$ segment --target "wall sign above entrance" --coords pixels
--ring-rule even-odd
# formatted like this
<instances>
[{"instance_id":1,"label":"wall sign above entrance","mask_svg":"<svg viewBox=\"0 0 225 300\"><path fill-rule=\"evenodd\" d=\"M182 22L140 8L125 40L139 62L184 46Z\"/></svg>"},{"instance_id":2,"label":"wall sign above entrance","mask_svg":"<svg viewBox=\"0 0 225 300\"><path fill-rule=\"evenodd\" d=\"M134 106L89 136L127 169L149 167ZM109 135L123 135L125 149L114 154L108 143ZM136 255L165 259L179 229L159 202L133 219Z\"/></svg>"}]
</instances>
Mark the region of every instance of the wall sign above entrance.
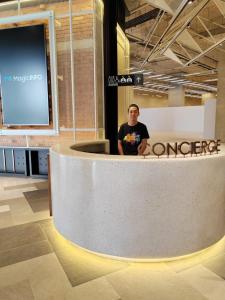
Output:
<instances>
[{"instance_id":1,"label":"wall sign above entrance","mask_svg":"<svg viewBox=\"0 0 225 300\"><path fill-rule=\"evenodd\" d=\"M143 85L143 80L144 82L143 75L144 74L129 74L125 75L118 75L108 76L108 86L132 86Z\"/></svg>"}]
</instances>

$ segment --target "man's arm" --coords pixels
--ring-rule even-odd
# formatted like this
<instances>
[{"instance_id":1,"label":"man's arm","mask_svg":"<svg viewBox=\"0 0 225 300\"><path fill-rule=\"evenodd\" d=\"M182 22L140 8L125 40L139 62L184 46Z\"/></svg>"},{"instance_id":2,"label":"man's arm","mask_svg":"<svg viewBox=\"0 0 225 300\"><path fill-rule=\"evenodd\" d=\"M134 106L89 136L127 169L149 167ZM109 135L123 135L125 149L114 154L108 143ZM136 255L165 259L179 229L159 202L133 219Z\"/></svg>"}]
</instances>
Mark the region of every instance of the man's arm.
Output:
<instances>
[{"instance_id":1,"label":"man's arm","mask_svg":"<svg viewBox=\"0 0 225 300\"><path fill-rule=\"evenodd\" d=\"M123 151L122 144L121 140L118 140L118 151L120 155L124 155Z\"/></svg>"},{"instance_id":2,"label":"man's arm","mask_svg":"<svg viewBox=\"0 0 225 300\"><path fill-rule=\"evenodd\" d=\"M138 147L138 155L143 155L144 152L147 146L147 139L142 139L141 143Z\"/></svg>"}]
</instances>

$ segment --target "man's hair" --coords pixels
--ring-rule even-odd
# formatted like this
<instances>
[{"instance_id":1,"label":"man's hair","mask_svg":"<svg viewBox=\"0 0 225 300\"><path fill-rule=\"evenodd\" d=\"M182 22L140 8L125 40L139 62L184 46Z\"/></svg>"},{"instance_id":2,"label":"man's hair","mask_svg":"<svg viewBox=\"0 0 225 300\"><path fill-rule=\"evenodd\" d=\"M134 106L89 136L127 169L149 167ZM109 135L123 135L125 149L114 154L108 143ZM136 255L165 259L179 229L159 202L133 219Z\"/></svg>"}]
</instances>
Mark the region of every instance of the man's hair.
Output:
<instances>
[{"instance_id":1,"label":"man's hair","mask_svg":"<svg viewBox=\"0 0 225 300\"><path fill-rule=\"evenodd\" d=\"M128 108L128 113L131 107L133 107L137 108L137 109L139 113L139 106L136 104L130 104Z\"/></svg>"}]
</instances>

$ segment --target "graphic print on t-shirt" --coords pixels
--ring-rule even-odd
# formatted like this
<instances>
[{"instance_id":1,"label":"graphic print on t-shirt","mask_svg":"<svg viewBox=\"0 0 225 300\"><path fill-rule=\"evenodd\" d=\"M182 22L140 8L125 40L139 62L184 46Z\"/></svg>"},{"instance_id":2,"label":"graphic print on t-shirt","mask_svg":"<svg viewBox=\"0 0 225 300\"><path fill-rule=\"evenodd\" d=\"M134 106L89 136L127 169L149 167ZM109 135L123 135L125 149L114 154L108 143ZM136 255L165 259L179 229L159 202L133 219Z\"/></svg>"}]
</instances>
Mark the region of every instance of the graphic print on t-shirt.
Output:
<instances>
[{"instance_id":1,"label":"graphic print on t-shirt","mask_svg":"<svg viewBox=\"0 0 225 300\"><path fill-rule=\"evenodd\" d=\"M123 140L127 143L129 143L133 145L133 144L141 142L140 141L140 134L138 134L135 132L131 133L133 134L128 133L124 138Z\"/></svg>"}]
</instances>

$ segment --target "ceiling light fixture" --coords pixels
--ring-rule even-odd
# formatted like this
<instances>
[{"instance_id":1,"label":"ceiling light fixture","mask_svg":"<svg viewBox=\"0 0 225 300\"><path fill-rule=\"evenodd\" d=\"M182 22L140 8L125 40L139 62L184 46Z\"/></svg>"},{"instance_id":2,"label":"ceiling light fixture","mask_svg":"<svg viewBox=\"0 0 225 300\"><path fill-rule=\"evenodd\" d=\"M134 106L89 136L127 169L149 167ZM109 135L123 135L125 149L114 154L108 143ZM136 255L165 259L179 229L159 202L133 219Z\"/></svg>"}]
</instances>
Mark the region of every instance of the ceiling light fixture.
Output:
<instances>
[{"instance_id":1,"label":"ceiling light fixture","mask_svg":"<svg viewBox=\"0 0 225 300\"><path fill-rule=\"evenodd\" d=\"M212 79L209 79L203 81L205 82L211 82L218 81L218 79L216 78Z\"/></svg>"},{"instance_id":2,"label":"ceiling light fixture","mask_svg":"<svg viewBox=\"0 0 225 300\"><path fill-rule=\"evenodd\" d=\"M172 86L159 84L153 83L150 83L146 84L146 86L157 87L166 88L164 89L172 88Z\"/></svg>"},{"instance_id":3,"label":"ceiling light fixture","mask_svg":"<svg viewBox=\"0 0 225 300\"><path fill-rule=\"evenodd\" d=\"M196 87L201 87L203 89L211 91L215 91L216 93L217 89L216 87L204 84L202 84L193 82L191 83L187 83L184 85Z\"/></svg>"},{"instance_id":4,"label":"ceiling light fixture","mask_svg":"<svg viewBox=\"0 0 225 300\"><path fill-rule=\"evenodd\" d=\"M147 71L149 72L145 72L142 74L147 75L154 73L151 71Z\"/></svg>"},{"instance_id":5,"label":"ceiling light fixture","mask_svg":"<svg viewBox=\"0 0 225 300\"><path fill-rule=\"evenodd\" d=\"M199 72L191 73L183 74L183 77L194 76L205 76L211 74L213 74L217 72L217 70L210 70L208 71Z\"/></svg>"},{"instance_id":6,"label":"ceiling light fixture","mask_svg":"<svg viewBox=\"0 0 225 300\"><path fill-rule=\"evenodd\" d=\"M164 76L158 79L162 80L169 79L169 78L172 79L174 79L170 76Z\"/></svg>"},{"instance_id":7,"label":"ceiling light fixture","mask_svg":"<svg viewBox=\"0 0 225 300\"><path fill-rule=\"evenodd\" d=\"M148 88L134 87L135 90L145 91L149 91L156 92L164 94L168 94L168 92L167 91L157 90L159 89Z\"/></svg>"},{"instance_id":8,"label":"ceiling light fixture","mask_svg":"<svg viewBox=\"0 0 225 300\"><path fill-rule=\"evenodd\" d=\"M174 83L178 83L179 84L188 82L185 80L181 79L179 80L172 80L169 82Z\"/></svg>"},{"instance_id":9,"label":"ceiling light fixture","mask_svg":"<svg viewBox=\"0 0 225 300\"><path fill-rule=\"evenodd\" d=\"M207 93L203 90L199 90L187 89L184 91L189 94L196 94L201 95Z\"/></svg>"},{"instance_id":10,"label":"ceiling light fixture","mask_svg":"<svg viewBox=\"0 0 225 300\"><path fill-rule=\"evenodd\" d=\"M146 70L140 70L138 71L133 71L129 73L132 74L142 73Z\"/></svg>"},{"instance_id":11,"label":"ceiling light fixture","mask_svg":"<svg viewBox=\"0 0 225 300\"><path fill-rule=\"evenodd\" d=\"M170 82L175 80L179 80L179 78L173 77L174 78L164 79L162 80Z\"/></svg>"},{"instance_id":12,"label":"ceiling light fixture","mask_svg":"<svg viewBox=\"0 0 225 300\"><path fill-rule=\"evenodd\" d=\"M157 75L153 75L147 77L149 78L158 78L166 75L164 74L159 74Z\"/></svg>"}]
</instances>

